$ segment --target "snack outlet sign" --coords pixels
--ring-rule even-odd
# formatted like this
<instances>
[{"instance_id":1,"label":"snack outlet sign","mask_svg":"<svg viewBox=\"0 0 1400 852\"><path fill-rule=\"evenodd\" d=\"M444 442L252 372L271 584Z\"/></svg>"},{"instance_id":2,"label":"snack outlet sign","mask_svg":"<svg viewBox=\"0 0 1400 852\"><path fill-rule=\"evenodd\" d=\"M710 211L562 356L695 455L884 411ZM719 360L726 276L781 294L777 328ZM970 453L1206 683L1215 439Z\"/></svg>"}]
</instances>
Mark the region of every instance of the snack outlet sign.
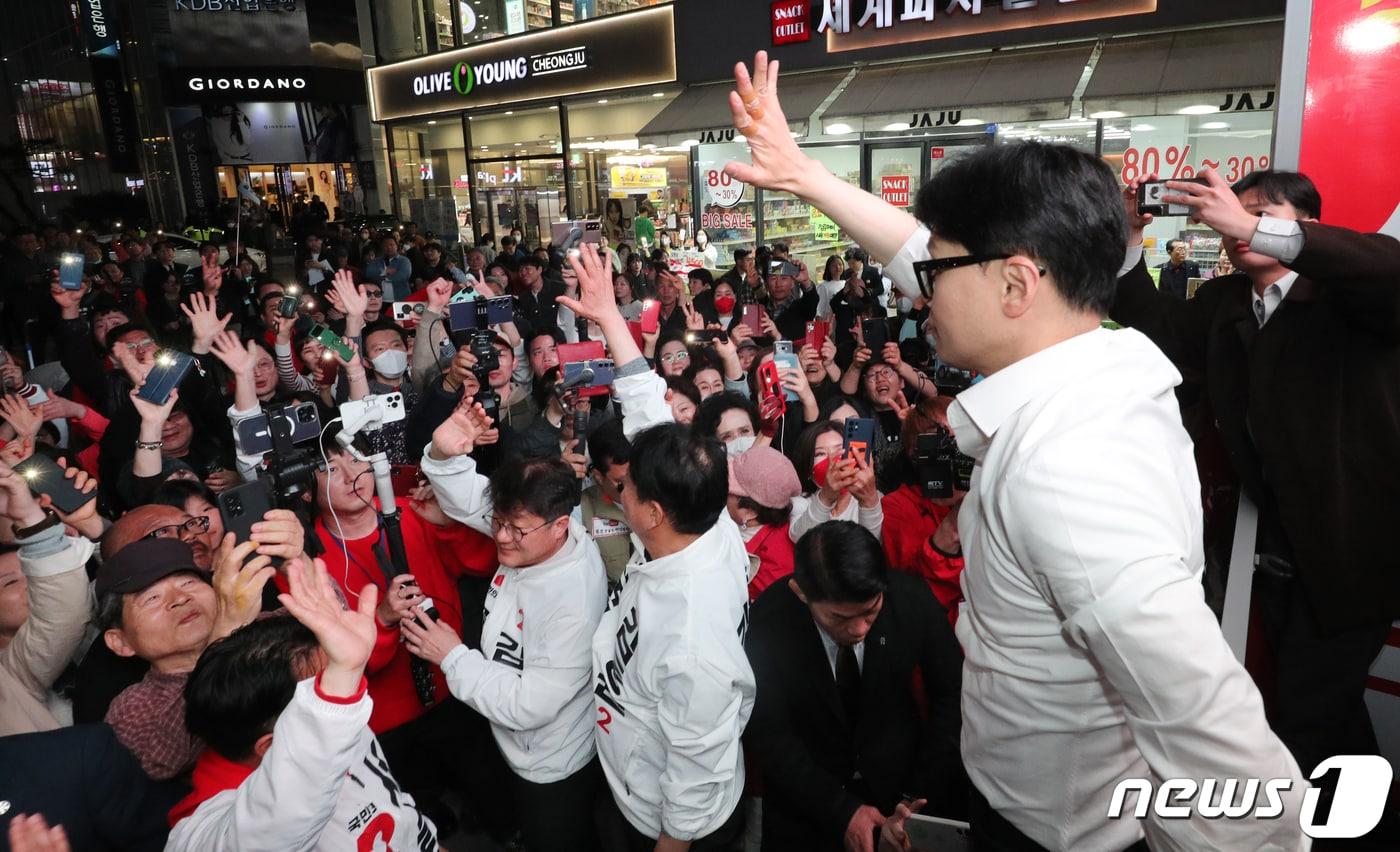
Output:
<instances>
[{"instance_id":1,"label":"snack outlet sign","mask_svg":"<svg viewBox=\"0 0 1400 852\"><path fill-rule=\"evenodd\" d=\"M562 28L541 31L373 68L366 72L373 120L382 121L633 86L675 82L674 17L670 4Z\"/></svg>"}]
</instances>

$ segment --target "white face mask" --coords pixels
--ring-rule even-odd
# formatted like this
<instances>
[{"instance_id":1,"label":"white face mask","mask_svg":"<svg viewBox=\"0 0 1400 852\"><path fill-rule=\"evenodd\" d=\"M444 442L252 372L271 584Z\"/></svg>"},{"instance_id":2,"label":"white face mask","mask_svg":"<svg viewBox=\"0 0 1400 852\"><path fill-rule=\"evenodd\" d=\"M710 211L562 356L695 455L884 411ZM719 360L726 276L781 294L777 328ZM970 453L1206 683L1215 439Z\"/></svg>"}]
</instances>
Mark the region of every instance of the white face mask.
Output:
<instances>
[{"instance_id":1,"label":"white face mask","mask_svg":"<svg viewBox=\"0 0 1400 852\"><path fill-rule=\"evenodd\" d=\"M729 458L734 458L739 456L753 447L756 441L756 436L740 436L729 441L726 445L726 453Z\"/></svg>"},{"instance_id":2,"label":"white face mask","mask_svg":"<svg viewBox=\"0 0 1400 852\"><path fill-rule=\"evenodd\" d=\"M696 235L695 240L696 244L703 248L708 242L708 238L703 232Z\"/></svg>"},{"instance_id":3,"label":"white face mask","mask_svg":"<svg viewBox=\"0 0 1400 852\"><path fill-rule=\"evenodd\" d=\"M913 309L913 305L912 300L907 297L899 297L897 301L897 310L903 314L909 314Z\"/></svg>"},{"instance_id":4,"label":"white face mask","mask_svg":"<svg viewBox=\"0 0 1400 852\"><path fill-rule=\"evenodd\" d=\"M393 379L398 378L406 371L408 364L408 356L405 351L394 349L387 349L372 359L371 363L377 373L386 378Z\"/></svg>"}]
</instances>

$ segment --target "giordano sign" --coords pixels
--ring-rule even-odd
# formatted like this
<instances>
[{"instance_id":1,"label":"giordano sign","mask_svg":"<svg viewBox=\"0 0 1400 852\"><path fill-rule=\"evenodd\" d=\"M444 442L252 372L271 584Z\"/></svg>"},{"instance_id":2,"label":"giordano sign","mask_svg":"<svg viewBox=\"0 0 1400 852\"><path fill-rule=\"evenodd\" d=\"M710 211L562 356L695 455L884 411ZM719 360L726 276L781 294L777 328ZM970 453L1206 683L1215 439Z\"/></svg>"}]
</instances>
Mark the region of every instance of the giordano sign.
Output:
<instances>
[{"instance_id":1,"label":"giordano sign","mask_svg":"<svg viewBox=\"0 0 1400 852\"><path fill-rule=\"evenodd\" d=\"M366 76L373 121L383 121L628 87L673 82L676 78L674 19L671 4L646 10L518 36L369 69Z\"/></svg>"}]
</instances>

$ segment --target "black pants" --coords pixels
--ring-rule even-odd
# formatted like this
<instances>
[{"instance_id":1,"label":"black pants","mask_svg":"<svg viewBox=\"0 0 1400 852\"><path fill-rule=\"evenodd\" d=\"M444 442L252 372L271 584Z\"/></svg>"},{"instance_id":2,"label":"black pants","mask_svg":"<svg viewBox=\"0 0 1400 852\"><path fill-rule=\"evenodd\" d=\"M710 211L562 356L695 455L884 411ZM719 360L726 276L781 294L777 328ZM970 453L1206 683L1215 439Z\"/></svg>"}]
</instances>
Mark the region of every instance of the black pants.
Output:
<instances>
[{"instance_id":1,"label":"black pants","mask_svg":"<svg viewBox=\"0 0 1400 852\"><path fill-rule=\"evenodd\" d=\"M396 780L413 797L421 810L436 822L451 814L443 796L449 791L455 792L470 810L476 824L497 839L509 838L517 822L508 787L509 771L495 743L486 720L456 699L449 698L431 708L417 719L377 736Z\"/></svg>"},{"instance_id":2,"label":"black pants","mask_svg":"<svg viewBox=\"0 0 1400 852\"><path fill-rule=\"evenodd\" d=\"M745 800L741 798L735 807L733 812L721 827L710 834L692 841L690 847L690 852L730 852L741 848L743 839L745 822ZM615 802L612 806L621 822L626 852L653 852L658 838L647 836L631 825L616 807Z\"/></svg>"},{"instance_id":3,"label":"black pants","mask_svg":"<svg viewBox=\"0 0 1400 852\"><path fill-rule=\"evenodd\" d=\"M1044 852L1044 848L1022 832L992 808L983 795L974 786L971 792L970 819L972 846L975 852ZM1129 847L1125 852L1148 852L1148 847L1144 839Z\"/></svg>"},{"instance_id":4,"label":"black pants","mask_svg":"<svg viewBox=\"0 0 1400 852\"><path fill-rule=\"evenodd\" d=\"M600 849L598 820L609 791L596 756L590 763L567 778L553 783L533 783L511 772L511 783L517 813L522 815L521 825L525 847L530 852L595 852Z\"/></svg>"},{"instance_id":5,"label":"black pants","mask_svg":"<svg viewBox=\"0 0 1400 852\"><path fill-rule=\"evenodd\" d=\"M1275 686L1266 703L1271 727L1290 750L1306 777L1321 760L1337 754L1378 754L1377 741L1364 697L1369 669L1382 649L1391 626L1389 621L1355 627L1334 635L1321 635L1307 602L1305 591L1296 579L1286 579L1260 572L1255 574L1254 592L1275 663Z\"/></svg>"}]
</instances>

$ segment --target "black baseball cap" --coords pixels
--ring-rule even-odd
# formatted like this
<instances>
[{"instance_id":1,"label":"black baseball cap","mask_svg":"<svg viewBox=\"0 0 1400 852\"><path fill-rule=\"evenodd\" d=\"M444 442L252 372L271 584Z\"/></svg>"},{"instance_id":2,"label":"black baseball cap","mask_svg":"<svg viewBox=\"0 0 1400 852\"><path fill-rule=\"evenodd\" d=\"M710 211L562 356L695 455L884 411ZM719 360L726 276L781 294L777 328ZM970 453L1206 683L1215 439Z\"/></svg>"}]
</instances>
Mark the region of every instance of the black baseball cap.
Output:
<instances>
[{"instance_id":1,"label":"black baseball cap","mask_svg":"<svg viewBox=\"0 0 1400 852\"><path fill-rule=\"evenodd\" d=\"M183 572L206 573L195 565L191 546L177 538L141 539L127 545L102 564L96 575L94 592L98 598L114 593L119 594L139 592L170 575Z\"/></svg>"}]
</instances>

